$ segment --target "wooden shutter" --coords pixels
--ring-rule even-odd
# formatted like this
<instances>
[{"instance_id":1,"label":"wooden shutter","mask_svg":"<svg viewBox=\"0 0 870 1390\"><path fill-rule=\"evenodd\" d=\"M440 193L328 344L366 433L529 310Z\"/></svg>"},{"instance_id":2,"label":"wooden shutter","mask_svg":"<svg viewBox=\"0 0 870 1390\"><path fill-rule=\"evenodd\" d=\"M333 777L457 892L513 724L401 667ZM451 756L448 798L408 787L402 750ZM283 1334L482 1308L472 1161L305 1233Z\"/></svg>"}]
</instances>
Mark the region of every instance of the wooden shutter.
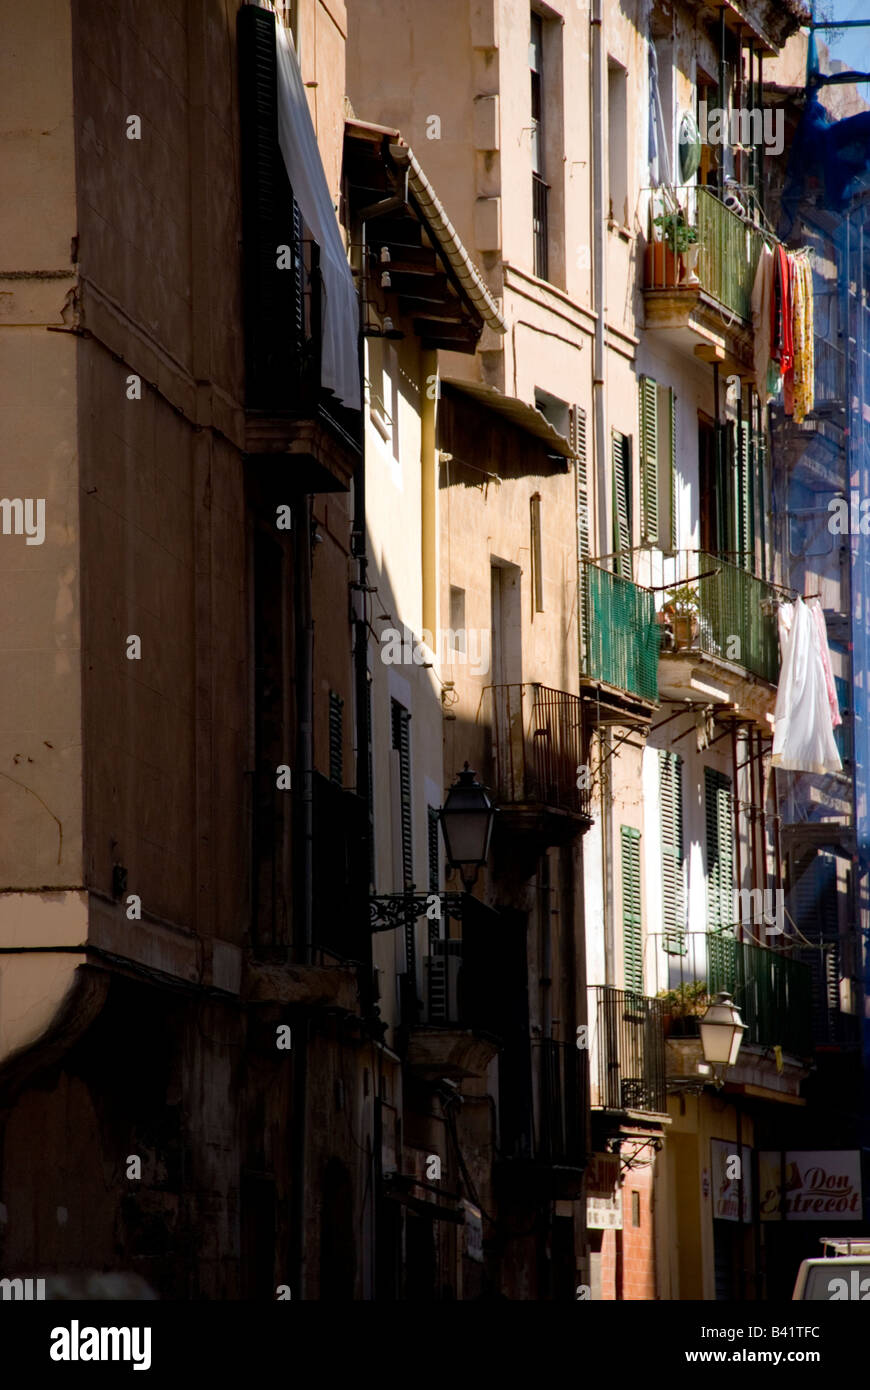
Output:
<instances>
[{"instance_id":1,"label":"wooden shutter","mask_svg":"<svg viewBox=\"0 0 870 1390\"><path fill-rule=\"evenodd\" d=\"M411 794L410 715L408 710L394 699L391 703L392 721L392 746L399 754L400 799L401 803L401 836L403 883L406 888L410 887L413 881L413 831Z\"/></svg>"},{"instance_id":2,"label":"wooden shutter","mask_svg":"<svg viewBox=\"0 0 870 1390\"><path fill-rule=\"evenodd\" d=\"M663 551L674 552L677 548L677 487L676 464L676 399L673 388L659 386L658 391L658 408L659 506L660 523L659 528L659 546Z\"/></svg>"},{"instance_id":3,"label":"wooden shutter","mask_svg":"<svg viewBox=\"0 0 870 1390\"><path fill-rule=\"evenodd\" d=\"M731 779L715 769L705 766L705 797L707 876L707 917L709 931L720 931L731 928L733 921L733 869L734 847L731 795Z\"/></svg>"},{"instance_id":4,"label":"wooden shutter","mask_svg":"<svg viewBox=\"0 0 870 1390\"><path fill-rule=\"evenodd\" d=\"M658 391L656 382L648 377L641 377L639 385L640 407L640 472L642 541L657 545L659 539L659 448Z\"/></svg>"},{"instance_id":5,"label":"wooden shutter","mask_svg":"<svg viewBox=\"0 0 870 1390\"><path fill-rule=\"evenodd\" d=\"M660 750L660 792L663 881L663 945L665 951L675 954L686 954L683 846L682 760L677 754Z\"/></svg>"},{"instance_id":6,"label":"wooden shutter","mask_svg":"<svg viewBox=\"0 0 870 1390\"><path fill-rule=\"evenodd\" d=\"M591 553L590 544L588 466L587 454L586 413L580 406L574 406L572 413L573 436L572 445L575 454L577 487L577 524L578 552L581 559L588 559Z\"/></svg>"},{"instance_id":7,"label":"wooden shutter","mask_svg":"<svg viewBox=\"0 0 870 1390\"><path fill-rule=\"evenodd\" d=\"M733 499L732 464L733 445L731 435L732 425L728 422L716 426L714 432L714 459L715 497L712 501L715 518L715 548L717 552L724 553L736 548L732 536Z\"/></svg>"},{"instance_id":8,"label":"wooden shutter","mask_svg":"<svg viewBox=\"0 0 870 1390\"><path fill-rule=\"evenodd\" d=\"M298 215L278 143L277 126L277 74L275 18L271 11L255 5L242 5L237 17L241 143L241 176L246 404L257 409L281 405L301 347L303 302L298 247ZM277 268L278 246L287 245L294 249L295 270Z\"/></svg>"},{"instance_id":9,"label":"wooden shutter","mask_svg":"<svg viewBox=\"0 0 870 1390\"><path fill-rule=\"evenodd\" d=\"M428 886L430 894L439 892L440 877L439 868L439 814L436 808L430 805L427 809L428 817L427 825L428 835Z\"/></svg>"},{"instance_id":10,"label":"wooden shutter","mask_svg":"<svg viewBox=\"0 0 870 1390\"><path fill-rule=\"evenodd\" d=\"M640 832L633 827L621 826L622 914L623 936L624 984L626 990L639 994L643 994L643 947L641 905Z\"/></svg>"},{"instance_id":11,"label":"wooden shutter","mask_svg":"<svg viewBox=\"0 0 870 1390\"><path fill-rule=\"evenodd\" d=\"M341 786L343 782L343 713L344 701L335 691L329 690L329 780Z\"/></svg>"},{"instance_id":12,"label":"wooden shutter","mask_svg":"<svg viewBox=\"0 0 870 1390\"><path fill-rule=\"evenodd\" d=\"M735 430L735 464L737 495L737 527L736 548L739 552L737 562L750 572L754 570L754 498L752 480L752 434L749 422L744 419Z\"/></svg>"},{"instance_id":13,"label":"wooden shutter","mask_svg":"<svg viewBox=\"0 0 870 1390\"><path fill-rule=\"evenodd\" d=\"M581 673L586 670L587 638L587 606L585 602L586 562L591 555L590 538L588 462L587 457L586 412L579 406L575 405L571 412L572 445L575 459L576 487L577 572L579 660Z\"/></svg>"},{"instance_id":14,"label":"wooden shutter","mask_svg":"<svg viewBox=\"0 0 870 1390\"><path fill-rule=\"evenodd\" d=\"M612 435L613 526L614 572L623 578L631 580L633 576L631 544L631 507L632 489L631 466L631 438L613 430Z\"/></svg>"}]
</instances>

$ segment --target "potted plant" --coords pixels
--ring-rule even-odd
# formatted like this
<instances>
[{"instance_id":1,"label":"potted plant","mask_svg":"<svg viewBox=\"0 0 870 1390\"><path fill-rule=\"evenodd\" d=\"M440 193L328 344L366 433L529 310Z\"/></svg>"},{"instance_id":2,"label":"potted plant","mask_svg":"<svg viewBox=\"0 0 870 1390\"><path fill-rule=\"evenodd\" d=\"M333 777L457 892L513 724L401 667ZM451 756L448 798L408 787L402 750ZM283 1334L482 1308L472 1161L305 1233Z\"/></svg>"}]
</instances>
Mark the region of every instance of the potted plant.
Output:
<instances>
[{"instance_id":1,"label":"potted plant","mask_svg":"<svg viewBox=\"0 0 870 1390\"><path fill-rule=\"evenodd\" d=\"M689 583L668 590L662 614L673 634L675 648L678 650L692 647L698 635L700 612L700 598L697 588Z\"/></svg>"},{"instance_id":2,"label":"potted plant","mask_svg":"<svg viewBox=\"0 0 870 1390\"><path fill-rule=\"evenodd\" d=\"M682 209L678 207L674 211L663 212L653 218L653 225L660 229L661 237L652 241L647 247L647 280L650 288L675 287L681 283L696 284L698 280L695 270L699 249L697 228L691 225Z\"/></svg>"},{"instance_id":3,"label":"potted plant","mask_svg":"<svg viewBox=\"0 0 870 1390\"><path fill-rule=\"evenodd\" d=\"M660 991L656 997L663 1001L663 1021L665 1036L675 1036L692 1037L698 1035L698 1020L705 1012L710 1002L706 981L696 980L689 982L682 982L674 989Z\"/></svg>"}]
</instances>

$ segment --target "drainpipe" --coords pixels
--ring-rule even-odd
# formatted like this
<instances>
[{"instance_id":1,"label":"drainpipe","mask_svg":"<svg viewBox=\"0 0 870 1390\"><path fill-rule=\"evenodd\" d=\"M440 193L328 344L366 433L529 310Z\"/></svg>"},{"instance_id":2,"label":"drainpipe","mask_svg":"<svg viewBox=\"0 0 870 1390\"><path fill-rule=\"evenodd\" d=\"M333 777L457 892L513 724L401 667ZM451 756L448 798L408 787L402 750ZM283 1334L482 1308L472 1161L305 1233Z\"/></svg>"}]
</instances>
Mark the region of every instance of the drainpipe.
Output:
<instances>
[{"instance_id":1,"label":"drainpipe","mask_svg":"<svg viewBox=\"0 0 870 1390\"><path fill-rule=\"evenodd\" d=\"M438 374L437 351L423 349L420 355L421 375L421 535L422 583L422 626L431 633L436 652L439 646L437 628L437 477L436 454L436 393L429 389L430 380Z\"/></svg>"},{"instance_id":2,"label":"drainpipe","mask_svg":"<svg viewBox=\"0 0 870 1390\"><path fill-rule=\"evenodd\" d=\"M604 101L603 0L592 0L590 27L592 110L591 130L593 207L592 212L593 293L596 318L593 350L593 417L595 473L599 538L605 552L609 551L607 489L603 481L607 475L605 353L605 251L604 228ZM614 964L612 908L613 896L613 839L612 800L610 795L611 757L610 736L608 732L602 742L603 774L601 781L603 912L606 982L615 982Z\"/></svg>"},{"instance_id":3,"label":"drainpipe","mask_svg":"<svg viewBox=\"0 0 870 1390\"><path fill-rule=\"evenodd\" d=\"M310 495L300 501L295 535L296 627L298 642L297 668L298 712L298 757L302 780L301 817L301 901L297 898L301 930L296 940L301 936L302 964L310 964L312 959L313 921L313 668L314 634L312 598L312 512ZM294 1030L293 1144L293 1186L294 1228L291 1239L292 1293L301 1300L305 1297L306 1160L307 1138L307 1061L311 1022L307 1016Z\"/></svg>"}]
</instances>

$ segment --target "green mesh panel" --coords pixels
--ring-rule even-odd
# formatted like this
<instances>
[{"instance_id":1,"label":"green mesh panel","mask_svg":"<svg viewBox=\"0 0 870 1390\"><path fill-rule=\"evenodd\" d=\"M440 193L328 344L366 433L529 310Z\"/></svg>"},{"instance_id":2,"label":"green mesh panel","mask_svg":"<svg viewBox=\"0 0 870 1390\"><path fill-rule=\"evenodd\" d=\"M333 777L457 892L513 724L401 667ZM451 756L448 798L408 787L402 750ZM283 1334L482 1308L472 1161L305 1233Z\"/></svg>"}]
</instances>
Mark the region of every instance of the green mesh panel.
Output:
<instances>
[{"instance_id":1,"label":"green mesh panel","mask_svg":"<svg viewBox=\"0 0 870 1390\"><path fill-rule=\"evenodd\" d=\"M584 576L584 616L587 656L585 675L620 690L651 701L658 700L657 672L659 651L659 630L655 620L654 596L631 581L587 563Z\"/></svg>"},{"instance_id":2,"label":"green mesh panel","mask_svg":"<svg viewBox=\"0 0 870 1390\"><path fill-rule=\"evenodd\" d=\"M778 678L779 657L775 610L771 602L776 592L771 586L741 568L713 555L701 553L698 557L700 575L718 569L719 573L699 580L697 585L700 604L697 644L699 650L735 664L775 684Z\"/></svg>"}]
</instances>

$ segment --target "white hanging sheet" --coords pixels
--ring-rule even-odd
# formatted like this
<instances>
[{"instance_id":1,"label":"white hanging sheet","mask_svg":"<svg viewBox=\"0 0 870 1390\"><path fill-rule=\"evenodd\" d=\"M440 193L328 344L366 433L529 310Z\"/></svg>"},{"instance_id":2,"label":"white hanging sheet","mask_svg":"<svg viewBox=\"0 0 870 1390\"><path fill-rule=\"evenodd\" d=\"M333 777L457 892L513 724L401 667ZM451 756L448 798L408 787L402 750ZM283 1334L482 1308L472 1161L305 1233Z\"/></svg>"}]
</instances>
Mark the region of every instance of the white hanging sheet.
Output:
<instances>
[{"instance_id":1,"label":"white hanging sheet","mask_svg":"<svg viewBox=\"0 0 870 1390\"><path fill-rule=\"evenodd\" d=\"M347 408L360 409L361 401L358 350L359 307L352 276L326 180L292 38L276 17L278 134L279 144L288 176L303 218L320 248L320 266L323 282L323 311L321 365L321 384L333 391Z\"/></svg>"},{"instance_id":2,"label":"white hanging sheet","mask_svg":"<svg viewBox=\"0 0 870 1390\"><path fill-rule=\"evenodd\" d=\"M782 646L782 662L776 703L772 761L773 765L787 770L821 773L841 771L842 765L833 735L832 712L828 694L820 634L812 614L799 597L793 605L783 605L779 611L780 638Z\"/></svg>"}]
</instances>

